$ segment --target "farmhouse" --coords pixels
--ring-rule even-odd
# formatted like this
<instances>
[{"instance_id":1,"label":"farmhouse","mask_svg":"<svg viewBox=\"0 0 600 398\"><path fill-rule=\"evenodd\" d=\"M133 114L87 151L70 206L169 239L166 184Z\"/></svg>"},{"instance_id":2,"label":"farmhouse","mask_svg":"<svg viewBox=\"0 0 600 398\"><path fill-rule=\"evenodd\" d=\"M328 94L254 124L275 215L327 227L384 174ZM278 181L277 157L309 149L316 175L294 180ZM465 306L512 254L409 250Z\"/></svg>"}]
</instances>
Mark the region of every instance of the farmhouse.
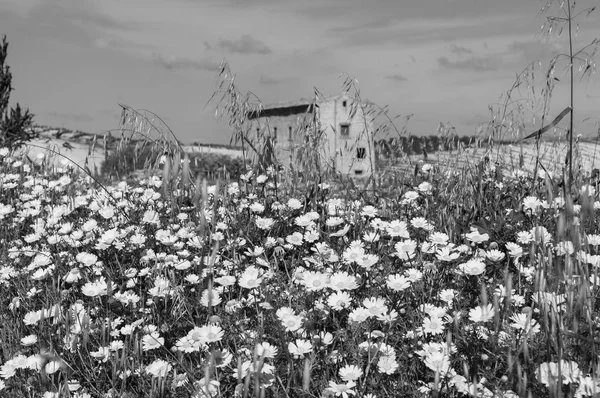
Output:
<instances>
[{"instance_id":1,"label":"farmhouse","mask_svg":"<svg viewBox=\"0 0 600 398\"><path fill-rule=\"evenodd\" d=\"M302 99L263 106L259 111L251 112L248 116L252 133L259 139L266 137L271 138L276 159L284 165L295 164L299 161L299 149L306 141L309 135L318 136L319 157L321 165L343 175L361 178L371 176L374 161L373 132L373 124L368 111L368 103L359 101L343 93L342 95L321 99Z\"/></svg>"}]
</instances>

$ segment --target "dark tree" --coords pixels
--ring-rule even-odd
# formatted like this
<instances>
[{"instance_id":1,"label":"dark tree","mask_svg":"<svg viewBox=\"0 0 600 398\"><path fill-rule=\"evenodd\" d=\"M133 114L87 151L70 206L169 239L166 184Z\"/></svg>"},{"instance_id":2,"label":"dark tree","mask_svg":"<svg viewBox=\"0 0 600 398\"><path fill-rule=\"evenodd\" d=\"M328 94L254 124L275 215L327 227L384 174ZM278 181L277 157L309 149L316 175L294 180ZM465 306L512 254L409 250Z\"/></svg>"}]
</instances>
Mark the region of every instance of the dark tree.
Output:
<instances>
[{"instance_id":1,"label":"dark tree","mask_svg":"<svg viewBox=\"0 0 600 398\"><path fill-rule=\"evenodd\" d=\"M29 113L29 110L23 110L18 103L14 108L8 109L10 93L12 90L12 76L9 66L5 64L7 53L8 43L5 35L0 46L0 147L7 147L11 149L16 149L34 137L33 133L28 131L33 122L33 114Z\"/></svg>"}]
</instances>

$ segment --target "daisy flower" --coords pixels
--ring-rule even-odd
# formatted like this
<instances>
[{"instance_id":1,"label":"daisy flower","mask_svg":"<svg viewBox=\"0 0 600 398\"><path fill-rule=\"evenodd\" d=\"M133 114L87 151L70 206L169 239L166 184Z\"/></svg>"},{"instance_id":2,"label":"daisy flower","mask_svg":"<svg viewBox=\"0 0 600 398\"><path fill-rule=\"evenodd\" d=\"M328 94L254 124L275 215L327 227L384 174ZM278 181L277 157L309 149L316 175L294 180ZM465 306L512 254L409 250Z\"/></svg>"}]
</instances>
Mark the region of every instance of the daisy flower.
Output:
<instances>
[{"instance_id":1,"label":"daisy flower","mask_svg":"<svg viewBox=\"0 0 600 398\"><path fill-rule=\"evenodd\" d=\"M349 307L352 303L352 299L349 293L342 291L332 293L327 300L327 304L333 309L339 311Z\"/></svg>"},{"instance_id":2,"label":"daisy flower","mask_svg":"<svg viewBox=\"0 0 600 398\"><path fill-rule=\"evenodd\" d=\"M427 317L423 320L423 324L422 326L424 335L428 335L430 334L435 335L442 334L444 331L444 323L441 318L435 317Z\"/></svg>"},{"instance_id":3,"label":"daisy flower","mask_svg":"<svg viewBox=\"0 0 600 398\"><path fill-rule=\"evenodd\" d=\"M411 286L411 282L407 277L403 275L396 274L394 275L389 275L386 282L386 286L392 290L397 291L402 291L406 289Z\"/></svg>"},{"instance_id":4,"label":"daisy flower","mask_svg":"<svg viewBox=\"0 0 600 398\"><path fill-rule=\"evenodd\" d=\"M354 365L347 365L345 366L339 370L339 374L340 378L346 382L353 382L357 380L361 377L363 373L361 369L358 366Z\"/></svg>"},{"instance_id":5,"label":"daisy flower","mask_svg":"<svg viewBox=\"0 0 600 398\"><path fill-rule=\"evenodd\" d=\"M495 315L495 311L492 304L488 304L485 306L481 306L474 308L469 311L469 318L471 321L476 323L481 322L486 322L492 319Z\"/></svg>"}]
</instances>

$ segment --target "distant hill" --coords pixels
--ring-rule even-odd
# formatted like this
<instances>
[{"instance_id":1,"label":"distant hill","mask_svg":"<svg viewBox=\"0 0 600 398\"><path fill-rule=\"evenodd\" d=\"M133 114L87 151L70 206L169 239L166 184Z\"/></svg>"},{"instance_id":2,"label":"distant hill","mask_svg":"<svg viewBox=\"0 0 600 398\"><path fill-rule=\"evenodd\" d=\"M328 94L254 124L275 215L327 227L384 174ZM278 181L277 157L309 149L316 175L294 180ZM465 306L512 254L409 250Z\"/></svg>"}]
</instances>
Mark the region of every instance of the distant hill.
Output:
<instances>
[{"instance_id":1,"label":"distant hill","mask_svg":"<svg viewBox=\"0 0 600 398\"><path fill-rule=\"evenodd\" d=\"M61 164L61 162L74 163L83 168L88 167L90 171L99 170L105 158L105 145L107 153L113 151L121 140L121 137L109 134L105 135L96 134L60 127L55 127L40 125L35 125L30 130L38 136L22 148L22 152L27 152L29 157L34 161L44 154L54 156L56 164ZM242 157L242 149L227 145L193 143L191 144L182 144L184 151L191 154L206 153L218 154L233 157ZM133 139L129 142L142 141Z\"/></svg>"}]
</instances>

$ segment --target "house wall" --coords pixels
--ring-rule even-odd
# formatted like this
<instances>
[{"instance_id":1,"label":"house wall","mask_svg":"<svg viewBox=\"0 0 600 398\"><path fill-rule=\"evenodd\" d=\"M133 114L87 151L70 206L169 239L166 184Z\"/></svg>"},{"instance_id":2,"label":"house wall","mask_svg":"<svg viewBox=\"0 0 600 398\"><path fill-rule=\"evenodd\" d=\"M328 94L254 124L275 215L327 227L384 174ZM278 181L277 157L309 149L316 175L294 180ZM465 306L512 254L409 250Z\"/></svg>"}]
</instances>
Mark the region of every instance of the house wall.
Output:
<instances>
[{"instance_id":1,"label":"house wall","mask_svg":"<svg viewBox=\"0 0 600 398\"><path fill-rule=\"evenodd\" d=\"M301 144L302 138L300 132L305 130L305 126L313 120L312 113L304 113L285 116L278 116L260 117L252 120L250 128L255 142L260 142L256 139L259 135L256 129L259 129L262 135L272 137L275 141L275 155L278 161L287 166L295 161L294 148Z\"/></svg>"},{"instance_id":2,"label":"house wall","mask_svg":"<svg viewBox=\"0 0 600 398\"><path fill-rule=\"evenodd\" d=\"M353 103L353 98L343 95L319 102L315 117L310 113L304 112L294 115L261 117L251 120L251 130L253 137L257 137L257 128L265 135L276 139L275 154L278 160L285 166L296 163L296 148L303 144L304 139L303 134L308 128L314 128L312 119L316 119L317 126L322 132L321 141L321 163L332 168L337 172L354 177L367 177L371 175L374 156L374 150L372 140L373 123L364 117L361 107ZM349 124L348 134L344 136L340 130L343 124ZM364 158L357 157L359 148L363 151ZM290 126L292 130L291 137L289 132Z\"/></svg>"},{"instance_id":3,"label":"house wall","mask_svg":"<svg viewBox=\"0 0 600 398\"><path fill-rule=\"evenodd\" d=\"M360 106L350 97L344 95L335 97L321 103L318 110L320 127L324 132L323 143L323 150L325 158L332 164L337 172L355 177L369 177L372 172L372 162L374 155L372 141L372 122L365 117ZM342 134L342 127L345 123L349 125L349 130L347 135ZM364 158L357 157L359 148L363 151Z\"/></svg>"}]
</instances>

